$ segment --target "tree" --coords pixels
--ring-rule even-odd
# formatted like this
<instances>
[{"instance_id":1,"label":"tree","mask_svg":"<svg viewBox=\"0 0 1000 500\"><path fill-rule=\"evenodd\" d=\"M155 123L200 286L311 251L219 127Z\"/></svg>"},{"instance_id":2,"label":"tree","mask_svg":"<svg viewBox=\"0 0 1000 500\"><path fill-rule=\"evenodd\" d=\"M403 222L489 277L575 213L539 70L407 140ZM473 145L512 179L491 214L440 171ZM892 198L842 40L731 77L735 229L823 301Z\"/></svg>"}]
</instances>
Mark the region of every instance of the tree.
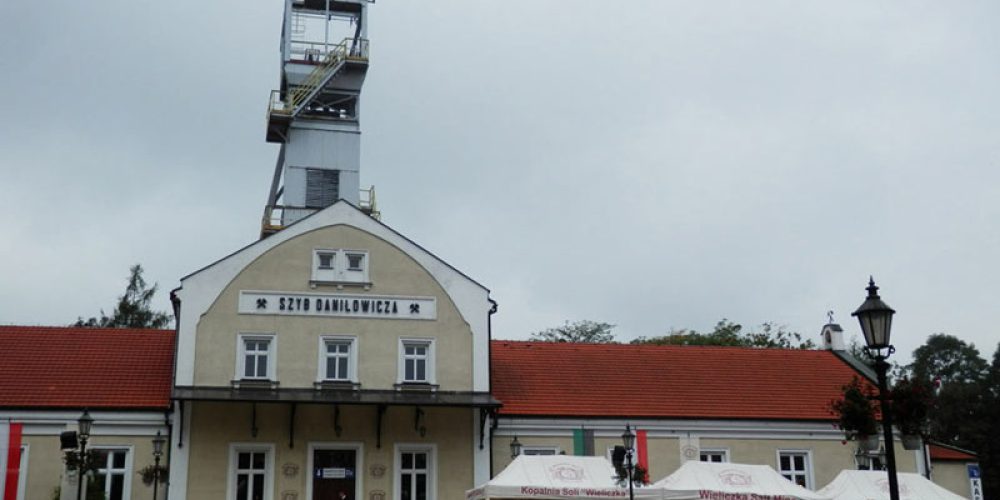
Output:
<instances>
[{"instance_id":1,"label":"tree","mask_svg":"<svg viewBox=\"0 0 1000 500\"><path fill-rule=\"evenodd\" d=\"M981 358L978 349L972 344L967 344L954 336L938 333L930 336L924 345L916 349L913 354L913 361L908 367L916 378L938 380L942 383L969 383L981 381L990 369L986 361Z\"/></svg>"},{"instance_id":2,"label":"tree","mask_svg":"<svg viewBox=\"0 0 1000 500\"><path fill-rule=\"evenodd\" d=\"M92 317L86 320L79 316L74 326L83 327L126 328L165 328L173 318L167 312L153 311L150 304L157 289L157 283L149 287L142 276L143 270L140 264L135 264L130 269L130 274L125 292L118 300L116 307L111 316L106 315L103 308L100 313L100 317Z\"/></svg>"},{"instance_id":3,"label":"tree","mask_svg":"<svg viewBox=\"0 0 1000 500\"><path fill-rule=\"evenodd\" d=\"M799 333L786 330L784 326L769 322L764 323L754 330L743 332L743 326L724 318L715 325L713 332L703 333L688 329L672 330L666 335L648 338L640 337L631 342L634 344L671 345L728 346L763 348L805 349L815 348L815 344L810 340L802 341L802 337Z\"/></svg>"},{"instance_id":4,"label":"tree","mask_svg":"<svg viewBox=\"0 0 1000 500\"><path fill-rule=\"evenodd\" d=\"M571 323L567 320L562 326L545 329L531 334L530 340L542 342L563 342L586 343L616 343L612 330L615 325L603 322L597 322L589 320L582 320Z\"/></svg>"},{"instance_id":5,"label":"tree","mask_svg":"<svg viewBox=\"0 0 1000 500\"><path fill-rule=\"evenodd\" d=\"M983 471L983 484L987 497L993 497L1000 493L1000 451L998 431L993 423L1000 417L998 389L992 380L1000 380L1000 346L991 366L987 364L973 344L969 344L951 335L940 333L929 336L925 344L913 351L913 362L905 367L901 372L914 380L934 385L938 390L929 416L928 437L932 440L978 452Z\"/></svg>"}]
</instances>

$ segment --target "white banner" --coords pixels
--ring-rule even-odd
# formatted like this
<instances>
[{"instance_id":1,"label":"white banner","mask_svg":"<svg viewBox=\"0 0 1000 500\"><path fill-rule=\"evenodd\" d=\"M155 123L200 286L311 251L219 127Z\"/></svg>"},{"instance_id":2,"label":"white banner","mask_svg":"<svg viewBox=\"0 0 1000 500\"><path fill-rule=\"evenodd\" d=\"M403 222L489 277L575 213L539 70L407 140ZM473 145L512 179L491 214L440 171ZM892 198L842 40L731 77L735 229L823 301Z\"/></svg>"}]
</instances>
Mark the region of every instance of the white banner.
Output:
<instances>
[{"instance_id":1,"label":"white banner","mask_svg":"<svg viewBox=\"0 0 1000 500\"><path fill-rule=\"evenodd\" d=\"M436 320L436 298L432 297L385 296L371 295L332 294L270 291L240 291L238 310L240 314L313 316L330 317L350 317L382 319Z\"/></svg>"}]
</instances>

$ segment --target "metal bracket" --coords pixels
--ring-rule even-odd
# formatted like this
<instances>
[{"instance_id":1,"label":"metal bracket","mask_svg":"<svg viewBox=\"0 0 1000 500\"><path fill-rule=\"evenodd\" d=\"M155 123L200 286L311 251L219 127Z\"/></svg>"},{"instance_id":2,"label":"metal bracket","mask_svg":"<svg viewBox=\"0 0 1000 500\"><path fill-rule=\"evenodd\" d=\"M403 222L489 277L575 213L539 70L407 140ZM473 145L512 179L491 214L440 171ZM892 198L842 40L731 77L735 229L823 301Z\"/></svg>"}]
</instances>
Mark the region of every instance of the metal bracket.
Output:
<instances>
[{"instance_id":1,"label":"metal bracket","mask_svg":"<svg viewBox=\"0 0 1000 500\"><path fill-rule=\"evenodd\" d=\"M252 409L251 432L251 436L256 438L258 434L257 419L256 403L252 403Z\"/></svg>"},{"instance_id":2,"label":"metal bracket","mask_svg":"<svg viewBox=\"0 0 1000 500\"><path fill-rule=\"evenodd\" d=\"M415 407L415 412L414 429L418 432L421 437L425 437L426 433L426 427L420 423L424 420L425 413L419 406Z\"/></svg>"},{"instance_id":3,"label":"metal bracket","mask_svg":"<svg viewBox=\"0 0 1000 500\"><path fill-rule=\"evenodd\" d=\"M490 434L491 436L497 427L497 422L494 416L496 412L489 408L479 408L479 450L483 449L483 442L486 438L486 420L490 419Z\"/></svg>"},{"instance_id":4,"label":"metal bracket","mask_svg":"<svg viewBox=\"0 0 1000 500\"><path fill-rule=\"evenodd\" d=\"M297 405L295 402L290 405L289 426L289 447L290 449L294 448L294 427Z\"/></svg>"},{"instance_id":5,"label":"metal bracket","mask_svg":"<svg viewBox=\"0 0 1000 500\"><path fill-rule=\"evenodd\" d=\"M178 429L178 448L183 448L184 437L183 433L184 429L183 425L184 421L184 400L178 400L179 408Z\"/></svg>"},{"instance_id":6,"label":"metal bracket","mask_svg":"<svg viewBox=\"0 0 1000 500\"><path fill-rule=\"evenodd\" d=\"M376 448L381 450L382 436L382 428L383 418L387 409L387 405L377 405L377 417L376 422L377 430L376 428L377 433Z\"/></svg>"}]
</instances>

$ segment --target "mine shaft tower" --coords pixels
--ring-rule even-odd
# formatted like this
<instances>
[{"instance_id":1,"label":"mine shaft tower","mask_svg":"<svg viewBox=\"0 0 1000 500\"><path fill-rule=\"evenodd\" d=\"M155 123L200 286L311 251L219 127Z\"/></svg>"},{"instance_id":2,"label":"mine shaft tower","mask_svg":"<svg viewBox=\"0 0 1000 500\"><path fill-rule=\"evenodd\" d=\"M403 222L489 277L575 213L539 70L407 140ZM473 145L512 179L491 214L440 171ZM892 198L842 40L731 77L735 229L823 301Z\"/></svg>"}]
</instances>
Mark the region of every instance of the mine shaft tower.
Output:
<instances>
[{"instance_id":1,"label":"mine shaft tower","mask_svg":"<svg viewBox=\"0 0 1000 500\"><path fill-rule=\"evenodd\" d=\"M263 218L261 236L265 237L342 198L375 216L374 189L360 191L360 95L369 64L369 42L367 36L367 8L375 0L285 0L281 39L281 69L280 88L271 92L267 113L266 141L281 144Z\"/></svg>"}]
</instances>

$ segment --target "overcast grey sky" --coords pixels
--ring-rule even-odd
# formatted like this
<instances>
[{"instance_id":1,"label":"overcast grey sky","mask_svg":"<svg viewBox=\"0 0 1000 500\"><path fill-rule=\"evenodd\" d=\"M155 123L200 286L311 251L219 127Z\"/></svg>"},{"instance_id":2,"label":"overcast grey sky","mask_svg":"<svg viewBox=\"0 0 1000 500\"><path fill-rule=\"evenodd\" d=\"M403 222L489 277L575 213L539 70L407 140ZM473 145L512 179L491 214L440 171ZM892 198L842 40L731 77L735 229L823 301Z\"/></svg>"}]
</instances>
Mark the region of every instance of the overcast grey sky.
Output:
<instances>
[{"instance_id":1,"label":"overcast grey sky","mask_svg":"<svg viewBox=\"0 0 1000 500\"><path fill-rule=\"evenodd\" d=\"M487 286L500 304L494 337L515 339L565 320L590 319L614 323L620 339L661 334L673 327L706 330L723 317L748 325L771 320L816 339L829 309L851 334L858 330L849 313L863 301L867 276L873 273L887 302L896 309L895 344L906 355L934 331L955 334L991 356L1000 337L994 330L1000 268L1000 92L1000 3L993 1L675 1L380 0L371 10L372 64L363 94L362 185L375 184L384 221ZM182 276L256 239L277 150L264 140L266 97L278 83L280 0L0 2L0 165L4 220L0 246L0 324L65 324L112 307L132 263L140 262L161 289L156 306L168 309L167 293Z\"/></svg>"}]
</instances>

